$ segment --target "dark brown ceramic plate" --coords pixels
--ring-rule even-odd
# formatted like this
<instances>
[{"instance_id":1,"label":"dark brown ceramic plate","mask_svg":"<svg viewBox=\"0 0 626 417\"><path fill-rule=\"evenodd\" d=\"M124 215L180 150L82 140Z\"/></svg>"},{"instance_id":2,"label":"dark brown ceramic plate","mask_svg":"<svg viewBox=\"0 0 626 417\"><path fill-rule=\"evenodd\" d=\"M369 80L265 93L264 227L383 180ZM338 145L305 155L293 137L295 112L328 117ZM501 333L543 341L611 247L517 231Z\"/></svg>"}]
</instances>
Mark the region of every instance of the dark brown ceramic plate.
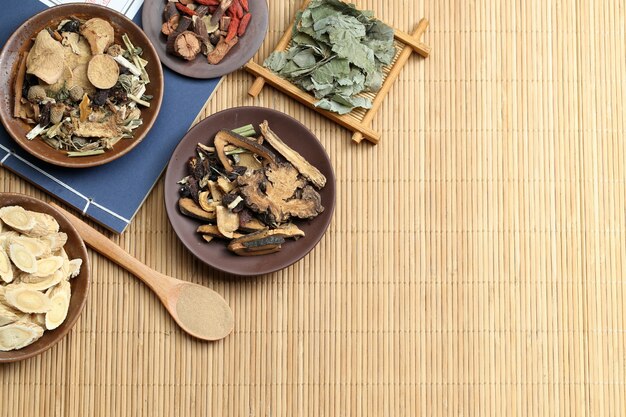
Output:
<instances>
[{"instance_id":1,"label":"dark brown ceramic plate","mask_svg":"<svg viewBox=\"0 0 626 417\"><path fill-rule=\"evenodd\" d=\"M21 147L36 157L51 164L73 168L83 168L101 165L121 157L141 142L152 126L160 110L163 93L163 73L156 51L142 30L123 15L108 8L91 4L67 4L47 9L18 26L16 21L16 30L6 43L0 55L0 118L7 131ZM19 54L32 48L34 36L41 30L57 23L70 16L87 19L94 17L104 18L114 26L116 43L123 44L121 37L126 32L134 45L143 48L143 56L149 63L146 69L151 81L147 86L146 94L153 96L150 108L142 109L143 125L136 129L134 139L122 139L112 149L101 155L86 157L70 158L62 151L55 150L38 138L32 141L26 140L26 133L31 130L32 126L21 120L13 117L14 94L14 83L19 64Z\"/></svg>"},{"instance_id":2,"label":"dark brown ceramic plate","mask_svg":"<svg viewBox=\"0 0 626 417\"><path fill-rule=\"evenodd\" d=\"M226 110L208 117L188 132L175 150L167 168L165 178L165 200L168 217L176 233L185 246L200 260L212 267L231 274L246 276L260 275L277 271L297 262L313 249L327 230L333 215L335 203L335 178L329 157L316 137L302 124L289 116L274 110L257 107L242 107ZM271 128L281 139L319 169L327 178L327 185L320 191L324 212L312 220L293 221L305 232L306 236L296 241L288 240L279 252L262 256L239 256L229 251L225 241L217 239L209 243L205 242L196 231L201 222L182 215L177 208L179 186L177 182L187 175L186 162L194 154L197 143L212 144L215 135L221 128L232 129L249 124L257 126L266 119Z\"/></svg>"},{"instance_id":3,"label":"dark brown ceramic plate","mask_svg":"<svg viewBox=\"0 0 626 417\"><path fill-rule=\"evenodd\" d=\"M77 277L70 280L72 293L67 318L61 326L52 331L46 330L41 338L34 343L19 350L0 352L0 363L14 362L26 359L42 353L57 343L71 330L81 313L86 302L88 293L90 274L89 258L83 241L76 230L66 218L57 210L45 202L22 194L8 193L0 193L0 207L18 205L28 210L46 213L53 216L60 225L60 230L68 235L68 241L64 247L70 259L81 258L83 262L80 273Z\"/></svg>"},{"instance_id":4,"label":"dark brown ceramic plate","mask_svg":"<svg viewBox=\"0 0 626 417\"><path fill-rule=\"evenodd\" d=\"M193 61L188 61L166 53L166 37L160 32L163 23L162 14L166 2L162 0L145 0L143 5L142 20L143 29L154 45L163 64L177 73L193 78L206 79L219 77L230 73L242 67L253 57L260 47L265 37L268 27L268 8L266 0L249 0L249 7L252 18L245 34L240 38L238 43L218 65L209 65L204 55L200 55Z\"/></svg>"}]
</instances>

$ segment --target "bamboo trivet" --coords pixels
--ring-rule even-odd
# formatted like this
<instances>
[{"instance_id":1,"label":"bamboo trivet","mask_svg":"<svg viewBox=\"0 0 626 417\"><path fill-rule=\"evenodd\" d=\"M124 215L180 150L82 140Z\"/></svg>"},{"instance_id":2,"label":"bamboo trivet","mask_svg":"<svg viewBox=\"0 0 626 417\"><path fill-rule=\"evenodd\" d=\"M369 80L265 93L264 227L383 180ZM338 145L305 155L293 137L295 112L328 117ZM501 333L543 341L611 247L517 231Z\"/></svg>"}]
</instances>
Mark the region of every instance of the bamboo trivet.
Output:
<instances>
[{"instance_id":1,"label":"bamboo trivet","mask_svg":"<svg viewBox=\"0 0 626 417\"><path fill-rule=\"evenodd\" d=\"M371 122L401 71L414 51L426 59L430 53L430 47L419 40L428 27L428 19L422 18L411 35L394 28L396 55L391 65L384 67L384 81L380 90L376 93L368 93L363 95L373 100L371 109L356 109L344 116L315 107L317 99L290 82L251 60L244 68L257 77L249 89L248 94L253 97L257 97L261 92L266 82L326 117L347 128L353 132L352 140L359 144L364 138L376 145L379 141L381 134L371 129ZM290 46L292 35L292 28L295 23L295 18L277 45L275 52L283 51ZM305 0L301 8L303 11L307 7L311 0Z\"/></svg>"}]
</instances>

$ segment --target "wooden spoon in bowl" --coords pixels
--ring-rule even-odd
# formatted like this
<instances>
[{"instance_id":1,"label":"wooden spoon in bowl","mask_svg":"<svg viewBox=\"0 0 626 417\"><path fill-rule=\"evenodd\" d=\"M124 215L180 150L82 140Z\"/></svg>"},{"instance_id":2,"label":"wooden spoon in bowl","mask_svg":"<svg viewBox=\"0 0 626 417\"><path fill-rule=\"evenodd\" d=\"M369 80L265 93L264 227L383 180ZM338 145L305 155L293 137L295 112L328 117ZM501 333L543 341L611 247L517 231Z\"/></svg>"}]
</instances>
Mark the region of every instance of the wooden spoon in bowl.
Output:
<instances>
[{"instance_id":1,"label":"wooden spoon in bowl","mask_svg":"<svg viewBox=\"0 0 626 417\"><path fill-rule=\"evenodd\" d=\"M176 279L160 273L150 268L133 257L102 234L72 214L55 204L50 203L70 221L88 246L133 274L149 286L156 294L177 323L185 331L196 338L212 341L224 338L231 333L234 323L232 311L224 299L218 293L204 286Z\"/></svg>"}]
</instances>

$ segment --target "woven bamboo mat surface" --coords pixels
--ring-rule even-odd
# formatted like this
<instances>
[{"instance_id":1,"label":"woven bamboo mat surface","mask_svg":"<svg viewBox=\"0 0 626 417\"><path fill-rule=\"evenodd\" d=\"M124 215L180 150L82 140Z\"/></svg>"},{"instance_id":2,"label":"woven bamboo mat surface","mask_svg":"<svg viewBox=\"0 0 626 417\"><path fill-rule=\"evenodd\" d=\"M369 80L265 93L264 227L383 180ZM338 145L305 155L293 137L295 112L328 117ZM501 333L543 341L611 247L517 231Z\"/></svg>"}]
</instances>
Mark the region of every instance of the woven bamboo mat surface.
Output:
<instances>
[{"instance_id":1,"label":"woven bamboo mat surface","mask_svg":"<svg viewBox=\"0 0 626 417\"><path fill-rule=\"evenodd\" d=\"M307 258L280 273L251 279L228 278L195 261L180 245L165 216L162 179L127 232L114 240L149 265L165 273L210 286L225 296L236 314L235 332L222 343L204 344L183 335L148 289L111 263L91 252L94 277L87 307L71 334L51 350L32 360L0 367L0 416L176 416L570 416L623 415L626 405L626 183L625 114L626 90L625 9L622 0L511 1L358 0L392 25L409 32L423 15L432 22L423 40L434 48L429 60L412 57L373 123L384 134L380 146L352 145L349 133L268 87L257 101L245 96L253 77L241 71L228 77L204 112L204 116L233 106L253 104L275 108L300 119L316 133L330 154L337 174L337 209L331 227L318 247ZM294 0L271 2L271 28L258 60L270 53L296 9ZM45 198L40 192L6 171L0 171L1 188Z\"/></svg>"}]
</instances>

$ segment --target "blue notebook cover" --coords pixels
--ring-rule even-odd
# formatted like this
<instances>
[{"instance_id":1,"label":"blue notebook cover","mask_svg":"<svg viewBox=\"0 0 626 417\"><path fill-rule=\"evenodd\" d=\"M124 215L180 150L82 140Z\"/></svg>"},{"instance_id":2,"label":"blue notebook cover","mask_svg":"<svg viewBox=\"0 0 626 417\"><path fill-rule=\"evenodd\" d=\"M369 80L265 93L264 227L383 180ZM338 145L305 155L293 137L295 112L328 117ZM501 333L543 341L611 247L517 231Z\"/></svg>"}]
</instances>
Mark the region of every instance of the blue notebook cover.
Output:
<instances>
[{"instance_id":1,"label":"blue notebook cover","mask_svg":"<svg viewBox=\"0 0 626 417\"><path fill-rule=\"evenodd\" d=\"M142 143L124 156L103 166L83 169L70 169L58 167L40 161L21 149L3 128L0 129L0 164L37 186L74 207L80 212L111 230L120 233L124 231L164 170L174 149L193 122L197 114L217 87L221 79L197 80L183 77L164 67L164 96L160 113L151 130ZM6 7L0 15L0 40L2 45L22 22L47 7L37 0L21 0L17 6ZM133 20L141 27L141 10ZM180 112L181 108L196 110Z\"/></svg>"}]
</instances>

